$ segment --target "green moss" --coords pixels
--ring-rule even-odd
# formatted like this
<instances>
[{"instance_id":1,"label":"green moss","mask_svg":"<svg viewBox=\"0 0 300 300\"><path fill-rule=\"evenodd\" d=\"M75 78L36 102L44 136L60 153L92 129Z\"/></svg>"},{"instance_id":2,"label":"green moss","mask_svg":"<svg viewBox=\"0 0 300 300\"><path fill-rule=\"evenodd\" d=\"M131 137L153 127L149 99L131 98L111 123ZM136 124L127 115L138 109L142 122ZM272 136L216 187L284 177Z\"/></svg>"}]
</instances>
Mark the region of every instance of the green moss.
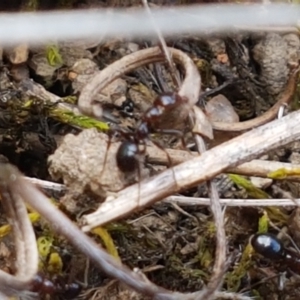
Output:
<instances>
[{"instance_id":1,"label":"green moss","mask_svg":"<svg viewBox=\"0 0 300 300\"><path fill-rule=\"evenodd\" d=\"M243 188L247 191L248 195L256 199L267 199L271 197L267 194L267 193L260 189L256 187L248 180L242 176L234 174L229 174L229 178L238 186Z\"/></svg>"},{"instance_id":2,"label":"green moss","mask_svg":"<svg viewBox=\"0 0 300 300\"><path fill-rule=\"evenodd\" d=\"M258 232L260 233L264 233L268 232L269 219L267 215L268 214L264 214L263 216L259 218L258 227Z\"/></svg>"},{"instance_id":3,"label":"green moss","mask_svg":"<svg viewBox=\"0 0 300 300\"><path fill-rule=\"evenodd\" d=\"M106 131L110 128L108 124L85 116L78 116L73 113L69 111L65 111L60 109L55 108L55 109L50 110L49 115L50 113L50 116L57 120L61 121L60 122L79 127L85 129L91 128L95 128L101 131Z\"/></svg>"},{"instance_id":4,"label":"green moss","mask_svg":"<svg viewBox=\"0 0 300 300\"><path fill-rule=\"evenodd\" d=\"M289 169L281 168L279 169L274 171L267 174L268 179L269 178L276 179L284 179L290 176L299 176L300 174L300 170L299 168Z\"/></svg>"},{"instance_id":5,"label":"green moss","mask_svg":"<svg viewBox=\"0 0 300 300\"><path fill-rule=\"evenodd\" d=\"M46 54L47 60L49 64L49 65L54 67L58 65L62 65L63 63L62 57L61 56L59 52L59 49L57 45L48 45L46 48Z\"/></svg>"},{"instance_id":6,"label":"green moss","mask_svg":"<svg viewBox=\"0 0 300 300\"><path fill-rule=\"evenodd\" d=\"M247 272L250 268L252 264L251 257L252 251L253 251L252 247L249 243L245 248L242 254L242 256L240 262L235 266L233 271L232 272L228 272L225 277L225 282L227 285L229 291L236 292L239 290L241 283L242 278L245 277Z\"/></svg>"}]
</instances>

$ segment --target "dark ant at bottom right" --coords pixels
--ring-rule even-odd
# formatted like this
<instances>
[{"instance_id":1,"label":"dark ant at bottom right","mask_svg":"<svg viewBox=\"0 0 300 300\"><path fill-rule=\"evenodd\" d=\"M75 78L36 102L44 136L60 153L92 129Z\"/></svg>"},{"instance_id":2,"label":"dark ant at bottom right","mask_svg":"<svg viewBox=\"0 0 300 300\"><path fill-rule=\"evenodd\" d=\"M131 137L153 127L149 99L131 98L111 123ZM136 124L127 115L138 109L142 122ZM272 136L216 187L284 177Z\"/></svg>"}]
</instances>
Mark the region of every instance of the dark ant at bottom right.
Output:
<instances>
[{"instance_id":1,"label":"dark ant at bottom right","mask_svg":"<svg viewBox=\"0 0 300 300\"><path fill-rule=\"evenodd\" d=\"M275 235L268 233L261 234L256 234L251 237L250 241L252 246L256 252L268 259L275 261L280 261L286 266L293 272L300 275L300 254L290 249L286 248L283 244Z\"/></svg>"}]
</instances>

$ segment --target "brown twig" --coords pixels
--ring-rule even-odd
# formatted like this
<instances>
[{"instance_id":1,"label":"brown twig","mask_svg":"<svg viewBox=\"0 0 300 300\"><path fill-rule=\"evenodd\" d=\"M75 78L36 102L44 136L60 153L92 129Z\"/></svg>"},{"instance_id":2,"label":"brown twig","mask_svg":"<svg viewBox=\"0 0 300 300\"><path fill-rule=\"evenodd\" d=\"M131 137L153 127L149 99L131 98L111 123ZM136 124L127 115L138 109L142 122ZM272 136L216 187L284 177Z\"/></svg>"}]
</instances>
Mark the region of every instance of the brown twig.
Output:
<instances>
[{"instance_id":1,"label":"brown twig","mask_svg":"<svg viewBox=\"0 0 300 300\"><path fill-rule=\"evenodd\" d=\"M102 109L100 104L93 101L95 95L113 81L119 77L138 68L152 63L164 61L165 58L159 47L153 47L151 48L143 49L128 55L113 63L98 73L82 90L78 102L78 106L81 112L87 115L102 118ZM197 69L191 58L181 51L173 48L167 48L175 62L181 65L185 71L185 77L178 92L179 95L189 100L188 105L190 106L186 110L185 114L186 118L190 110L190 109L198 100L201 84L201 79Z\"/></svg>"}]
</instances>

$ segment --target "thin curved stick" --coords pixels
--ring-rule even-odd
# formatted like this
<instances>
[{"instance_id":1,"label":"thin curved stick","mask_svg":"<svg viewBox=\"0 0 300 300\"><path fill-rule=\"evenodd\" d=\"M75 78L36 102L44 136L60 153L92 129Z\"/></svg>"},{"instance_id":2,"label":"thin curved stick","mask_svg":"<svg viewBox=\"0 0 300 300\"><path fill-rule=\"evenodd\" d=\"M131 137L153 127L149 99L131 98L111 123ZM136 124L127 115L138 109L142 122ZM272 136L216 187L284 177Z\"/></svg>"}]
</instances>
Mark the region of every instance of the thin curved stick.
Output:
<instances>
[{"instance_id":1,"label":"thin curved stick","mask_svg":"<svg viewBox=\"0 0 300 300\"><path fill-rule=\"evenodd\" d=\"M8 296L17 295L30 288L30 284L38 270L38 252L36 242L35 234L28 216L26 207L17 189L11 188L14 186L15 176L6 172L3 168L0 173L0 189L3 206L8 216L8 220L11 226L13 231L16 249L16 266L17 270L15 276L6 273L0 270L0 292ZM9 180L4 180L2 179L9 177Z\"/></svg>"},{"instance_id":2,"label":"thin curved stick","mask_svg":"<svg viewBox=\"0 0 300 300\"><path fill-rule=\"evenodd\" d=\"M10 194L15 201L21 197L23 199L44 218L49 222L53 230L67 238L75 247L93 261L110 276L120 280L136 290L147 295L153 296L160 294L165 296L172 295L172 293L151 283L143 281L143 279L136 273L121 264L108 254L90 238L84 233L70 220L55 206L50 202L48 198L33 185L24 178L16 168L8 164L0 164L0 181L2 194L6 196L5 193ZM2 279L0 272L0 284L5 283ZM171 298L156 298L159 299L173 299ZM2 187L6 187L4 192ZM8 276L13 277L13 276L4 273Z\"/></svg>"},{"instance_id":3,"label":"thin curved stick","mask_svg":"<svg viewBox=\"0 0 300 300\"><path fill-rule=\"evenodd\" d=\"M112 82L119 77L138 68L152 63L165 61L165 57L160 48L158 47L153 47L151 48L143 49L128 55L113 63L95 75L89 83L85 85L81 92L78 102L79 110L84 114L98 118L102 118L102 109L100 104L93 101L95 95ZM167 48L174 61L182 66L185 72L185 77L179 90L178 93L181 97L188 99L188 104L191 108L198 100L201 84L201 79L197 69L191 58L182 51L172 48ZM186 118L190 110L186 109Z\"/></svg>"}]
</instances>

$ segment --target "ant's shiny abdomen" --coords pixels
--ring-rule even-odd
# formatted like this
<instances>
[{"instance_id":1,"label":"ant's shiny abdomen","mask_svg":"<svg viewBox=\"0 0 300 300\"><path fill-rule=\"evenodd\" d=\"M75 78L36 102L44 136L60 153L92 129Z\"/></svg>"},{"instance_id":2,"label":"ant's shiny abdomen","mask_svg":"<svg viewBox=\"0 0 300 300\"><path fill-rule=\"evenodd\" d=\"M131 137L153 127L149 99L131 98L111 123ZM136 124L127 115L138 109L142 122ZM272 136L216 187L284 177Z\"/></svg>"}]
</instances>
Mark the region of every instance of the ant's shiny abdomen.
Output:
<instances>
[{"instance_id":1,"label":"ant's shiny abdomen","mask_svg":"<svg viewBox=\"0 0 300 300\"><path fill-rule=\"evenodd\" d=\"M135 142L128 140L123 141L118 149L116 156L117 165L120 170L125 173L133 172L137 170L138 166L138 160L137 156L139 152L138 144L135 143Z\"/></svg>"},{"instance_id":2,"label":"ant's shiny abdomen","mask_svg":"<svg viewBox=\"0 0 300 300\"><path fill-rule=\"evenodd\" d=\"M280 240L275 236L266 232L265 234L258 234L254 235L251 239L251 244L255 251L263 256L268 259L273 260L279 261L289 269L295 273L300 274L300 254L290 249L286 248Z\"/></svg>"},{"instance_id":3,"label":"ant's shiny abdomen","mask_svg":"<svg viewBox=\"0 0 300 300\"><path fill-rule=\"evenodd\" d=\"M251 238L251 242L252 246L256 252L267 258L272 259L284 259L285 255L285 251L283 246L281 242L278 238L271 234L257 234L255 235Z\"/></svg>"}]
</instances>

